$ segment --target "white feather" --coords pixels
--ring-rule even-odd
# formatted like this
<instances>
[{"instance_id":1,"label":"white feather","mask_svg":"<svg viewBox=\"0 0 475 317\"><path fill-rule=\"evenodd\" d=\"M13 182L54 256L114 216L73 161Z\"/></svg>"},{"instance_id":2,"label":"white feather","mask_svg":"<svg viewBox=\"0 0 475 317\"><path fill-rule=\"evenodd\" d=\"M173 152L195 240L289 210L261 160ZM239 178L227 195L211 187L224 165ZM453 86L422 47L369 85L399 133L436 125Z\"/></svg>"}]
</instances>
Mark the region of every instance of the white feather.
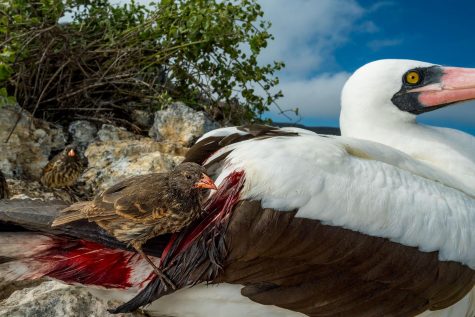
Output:
<instances>
[{"instance_id":1,"label":"white feather","mask_svg":"<svg viewBox=\"0 0 475 317\"><path fill-rule=\"evenodd\" d=\"M1 236L0 251L0 256L12 258L16 259L21 258L27 258L37 254L50 248L53 243L53 239L47 236L29 232L15 232L11 233L7 232L2 232L0 235Z\"/></svg>"},{"instance_id":2,"label":"white feather","mask_svg":"<svg viewBox=\"0 0 475 317\"><path fill-rule=\"evenodd\" d=\"M232 134L244 135L248 135L249 133L244 130L238 129L238 127L227 127L223 128L217 129L208 132L199 138L196 142L198 142L207 138L212 137L223 137L228 136ZM315 135L317 134L310 130L294 127L282 127L284 128L279 128L280 131L297 133L301 135Z\"/></svg>"},{"instance_id":3,"label":"white feather","mask_svg":"<svg viewBox=\"0 0 475 317\"><path fill-rule=\"evenodd\" d=\"M240 130L236 127L225 127L227 128L222 128L213 130L209 132L208 132L198 139L196 142L199 142L204 139L210 137L218 137L227 136L233 134L245 135L249 133L242 130Z\"/></svg>"},{"instance_id":4,"label":"white feather","mask_svg":"<svg viewBox=\"0 0 475 317\"><path fill-rule=\"evenodd\" d=\"M217 317L243 317L241 316L256 317L270 316L277 317L303 317L306 315L270 305L263 305L252 301L240 294L241 285L223 284L209 286L201 284L190 288L182 289L153 302L151 305L145 307L145 311L152 316L202 317L216 316ZM136 293L118 290L116 291L94 289L90 291L97 297L118 300L124 302L130 300Z\"/></svg>"}]
</instances>

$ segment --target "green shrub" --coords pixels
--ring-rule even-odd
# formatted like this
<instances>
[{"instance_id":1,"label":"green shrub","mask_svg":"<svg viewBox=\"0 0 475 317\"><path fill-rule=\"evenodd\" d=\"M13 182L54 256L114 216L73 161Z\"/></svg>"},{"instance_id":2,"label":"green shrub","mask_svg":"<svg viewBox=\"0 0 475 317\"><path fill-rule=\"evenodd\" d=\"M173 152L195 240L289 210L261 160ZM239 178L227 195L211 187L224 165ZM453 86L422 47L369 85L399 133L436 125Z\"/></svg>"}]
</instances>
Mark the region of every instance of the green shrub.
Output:
<instances>
[{"instance_id":1,"label":"green shrub","mask_svg":"<svg viewBox=\"0 0 475 317\"><path fill-rule=\"evenodd\" d=\"M197 109L203 109L219 120L235 124L256 120L282 93L269 94L278 81L274 74L284 66L278 62L269 65L258 65L258 55L272 37L268 31L269 23L262 20L263 12L255 0L228 1L206 0L164 0L147 7L132 2L120 7L113 6L106 0L16 0L0 1L0 97L9 95L8 102L14 97L21 106L39 116L55 121L89 117L104 121L128 122L132 109L157 110L171 101L180 100ZM255 87L264 90L264 97L256 93Z\"/></svg>"}]
</instances>

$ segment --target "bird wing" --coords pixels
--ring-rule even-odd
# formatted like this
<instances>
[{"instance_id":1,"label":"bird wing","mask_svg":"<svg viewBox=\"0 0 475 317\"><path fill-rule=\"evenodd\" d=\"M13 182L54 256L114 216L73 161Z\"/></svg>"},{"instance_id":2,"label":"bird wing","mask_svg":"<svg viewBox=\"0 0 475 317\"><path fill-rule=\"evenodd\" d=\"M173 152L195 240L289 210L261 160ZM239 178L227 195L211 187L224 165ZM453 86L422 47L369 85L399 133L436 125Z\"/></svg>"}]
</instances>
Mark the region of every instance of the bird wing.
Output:
<instances>
[{"instance_id":1,"label":"bird wing","mask_svg":"<svg viewBox=\"0 0 475 317\"><path fill-rule=\"evenodd\" d=\"M194 162L201 165L206 159L219 149L231 144L232 144L255 138L265 138L279 136L288 136L299 135L299 133L314 134L312 131L296 128L279 128L271 126L254 124L217 129L207 133L197 140L196 144L192 146L185 156L184 162Z\"/></svg>"},{"instance_id":2,"label":"bird wing","mask_svg":"<svg viewBox=\"0 0 475 317\"><path fill-rule=\"evenodd\" d=\"M166 210L163 206L162 197L156 193L166 188L167 184L163 173L151 173L153 174L140 175L131 177L117 183L96 196L92 202L78 202L62 210L62 213L56 217L51 226L59 226L86 218L90 221L127 221L131 220L140 222L156 220L166 215Z\"/></svg>"},{"instance_id":3,"label":"bird wing","mask_svg":"<svg viewBox=\"0 0 475 317\"><path fill-rule=\"evenodd\" d=\"M42 171L42 174L43 176L51 172L54 168L57 163L58 160L57 157L55 157L47 163L44 167Z\"/></svg>"},{"instance_id":4,"label":"bird wing","mask_svg":"<svg viewBox=\"0 0 475 317\"><path fill-rule=\"evenodd\" d=\"M437 252L422 252L418 249L336 226L326 225L320 221L296 216L296 211L285 212L263 208L258 201L242 201L235 209L225 236L230 250L222 274L214 281L245 285L240 293L256 302L267 305L274 305L313 316L413 316L428 309L435 310L450 306L465 296L475 284L475 271L457 262L439 260Z\"/></svg>"},{"instance_id":5,"label":"bird wing","mask_svg":"<svg viewBox=\"0 0 475 317\"><path fill-rule=\"evenodd\" d=\"M155 220L165 216L167 211L164 207L163 197L160 193L166 194L166 188L168 188L166 173L154 173L151 174L135 176L122 181L114 185L95 198L94 204L97 208L98 212L90 216L96 219L105 220L119 216L128 220L137 221Z\"/></svg>"},{"instance_id":6,"label":"bird wing","mask_svg":"<svg viewBox=\"0 0 475 317\"><path fill-rule=\"evenodd\" d=\"M376 143L339 137L326 137L302 135L295 137L281 137L249 140L224 147L209 158L205 164L227 154L218 164L222 167L215 169L216 184L220 184L233 172L243 170L246 180L240 195L241 202L235 209L226 235L230 251L222 277L218 281L244 284L243 295L264 304L271 304L317 316L323 314L349 316L389 315L399 307L400 315L409 315L428 309L437 309L448 306L463 297L475 285L475 231L475 201L472 189L463 187L448 175L413 159L401 152Z\"/></svg>"}]
</instances>

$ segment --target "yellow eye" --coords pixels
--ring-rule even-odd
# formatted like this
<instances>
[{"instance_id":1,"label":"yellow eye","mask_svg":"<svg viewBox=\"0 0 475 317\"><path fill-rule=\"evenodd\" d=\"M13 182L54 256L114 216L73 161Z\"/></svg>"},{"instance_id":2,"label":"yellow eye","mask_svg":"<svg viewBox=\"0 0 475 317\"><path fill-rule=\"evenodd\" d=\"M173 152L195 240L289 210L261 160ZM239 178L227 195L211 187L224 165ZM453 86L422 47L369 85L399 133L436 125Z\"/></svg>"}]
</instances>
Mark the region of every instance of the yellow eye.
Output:
<instances>
[{"instance_id":1,"label":"yellow eye","mask_svg":"<svg viewBox=\"0 0 475 317\"><path fill-rule=\"evenodd\" d=\"M405 79L406 83L413 85L417 84L420 82L421 78L420 74L418 72L414 71L410 71L406 74Z\"/></svg>"}]
</instances>

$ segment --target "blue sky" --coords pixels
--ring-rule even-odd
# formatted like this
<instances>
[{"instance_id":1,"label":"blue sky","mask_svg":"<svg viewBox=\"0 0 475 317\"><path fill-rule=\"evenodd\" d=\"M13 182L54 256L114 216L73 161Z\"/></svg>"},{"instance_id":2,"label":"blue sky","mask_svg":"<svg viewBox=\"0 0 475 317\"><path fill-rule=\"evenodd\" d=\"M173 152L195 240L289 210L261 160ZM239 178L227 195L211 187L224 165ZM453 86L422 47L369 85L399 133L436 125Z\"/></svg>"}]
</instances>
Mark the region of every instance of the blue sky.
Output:
<instances>
[{"instance_id":1,"label":"blue sky","mask_svg":"<svg viewBox=\"0 0 475 317\"><path fill-rule=\"evenodd\" d=\"M262 62L270 62L274 60L283 60L287 66L278 76L282 80L279 87L286 96L278 102L283 109L299 107L302 118L300 123L310 125L322 125L337 126L340 108L340 91L347 78L359 67L371 61L386 58L399 58L412 59L452 66L475 67L475 20L473 16L475 9L475 1L465 0L454 1L440 0L399 1L343 0L258 0L265 13L265 18L273 23L271 31L276 38L263 53L261 58ZM457 128L475 134L475 102L445 108L420 116L418 121L429 124ZM267 115L276 121L285 122L285 118L273 110ZM110 0L115 3L126 3L128 0ZM151 0L137 0L143 4Z\"/></svg>"},{"instance_id":2,"label":"blue sky","mask_svg":"<svg viewBox=\"0 0 475 317\"><path fill-rule=\"evenodd\" d=\"M274 24L271 30L275 35L277 44L271 44L269 56L264 56L264 60L281 59L287 64L287 69L280 74L282 81L281 89L286 97L279 102L283 108L299 106L302 116L301 124L338 126L339 100L340 90L348 76L359 67L371 61L386 58L406 58L453 66L475 67L475 20L472 15L475 10L475 1L457 1L457 6L445 1L381 1L359 0L260 0L266 13L266 17ZM452 127L475 133L475 102L444 108L421 116L418 121L434 125ZM277 121L287 121L282 117L271 113L270 117Z\"/></svg>"}]
</instances>

